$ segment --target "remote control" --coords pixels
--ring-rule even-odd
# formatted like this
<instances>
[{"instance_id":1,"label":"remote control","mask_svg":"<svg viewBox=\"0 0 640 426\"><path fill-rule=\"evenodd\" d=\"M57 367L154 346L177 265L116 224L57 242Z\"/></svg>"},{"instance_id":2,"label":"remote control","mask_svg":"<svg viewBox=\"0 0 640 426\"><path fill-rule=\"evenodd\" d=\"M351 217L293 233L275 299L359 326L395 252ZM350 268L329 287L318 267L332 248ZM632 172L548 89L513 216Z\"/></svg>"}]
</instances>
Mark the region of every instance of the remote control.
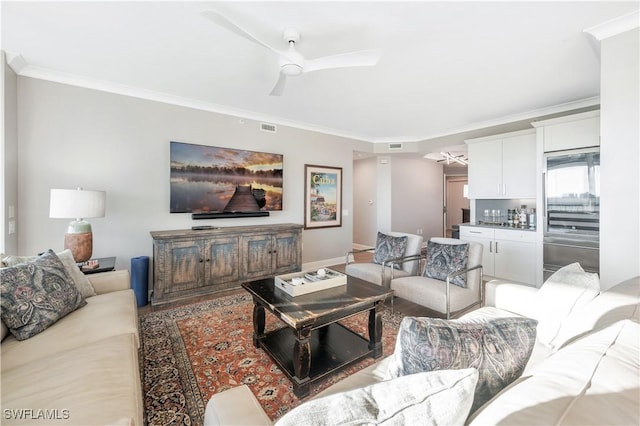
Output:
<instances>
[{"instance_id":1,"label":"remote control","mask_svg":"<svg viewBox=\"0 0 640 426\"><path fill-rule=\"evenodd\" d=\"M208 225L202 225L198 226L192 226L191 230L202 230L217 229L212 226Z\"/></svg>"}]
</instances>

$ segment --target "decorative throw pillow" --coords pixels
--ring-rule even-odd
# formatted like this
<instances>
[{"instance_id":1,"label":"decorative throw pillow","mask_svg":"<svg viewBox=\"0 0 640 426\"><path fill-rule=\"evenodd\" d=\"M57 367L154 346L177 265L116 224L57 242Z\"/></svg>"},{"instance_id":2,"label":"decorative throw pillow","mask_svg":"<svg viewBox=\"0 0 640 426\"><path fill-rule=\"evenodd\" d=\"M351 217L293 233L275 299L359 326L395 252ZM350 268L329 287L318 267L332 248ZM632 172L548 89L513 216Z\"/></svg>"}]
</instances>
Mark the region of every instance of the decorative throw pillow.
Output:
<instances>
[{"instance_id":1,"label":"decorative throw pillow","mask_svg":"<svg viewBox=\"0 0 640 426\"><path fill-rule=\"evenodd\" d=\"M308 424L319 425L360 425L365 424L388 425L463 425L469 413L479 372L474 369L453 370L421 373L381 382L366 387L311 400L293 409L276 422L276 426L295 426Z\"/></svg>"},{"instance_id":2,"label":"decorative throw pillow","mask_svg":"<svg viewBox=\"0 0 640 426\"><path fill-rule=\"evenodd\" d=\"M0 315L12 334L19 340L25 340L43 331L61 318L78 308L84 306L86 302L67 273L65 267L57 256L52 250L49 250L31 262L20 264L0 270Z\"/></svg>"},{"instance_id":3,"label":"decorative throw pillow","mask_svg":"<svg viewBox=\"0 0 640 426\"><path fill-rule=\"evenodd\" d=\"M459 244L443 244L431 241L428 241L427 248L427 256L423 276L444 281L450 273L466 269L469 250L469 243ZM451 279L450 283L466 288L466 274L461 274Z\"/></svg>"},{"instance_id":4,"label":"decorative throw pillow","mask_svg":"<svg viewBox=\"0 0 640 426\"><path fill-rule=\"evenodd\" d=\"M80 269L74 259L71 250L67 249L56 254L62 262L67 272L84 298L90 297L96 295L95 290L86 276ZM19 264L32 261L38 258L38 256L17 256L11 255L3 258L3 262L8 266L15 266Z\"/></svg>"},{"instance_id":5,"label":"decorative throw pillow","mask_svg":"<svg viewBox=\"0 0 640 426\"><path fill-rule=\"evenodd\" d=\"M397 336L396 346L387 373L388 379L425 371L471 368L477 368L479 377L471 412L473 412L521 375L531 355L535 343L537 321L526 317L500 318L484 320L451 320L411 317L404 317Z\"/></svg>"},{"instance_id":6,"label":"decorative throw pillow","mask_svg":"<svg viewBox=\"0 0 640 426\"><path fill-rule=\"evenodd\" d=\"M538 340L549 347L554 347L554 340L558 334L563 322L567 319L572 312L576 312L600 293L600 282L597 274L585 272L578 262L562 267L544 282L537 294L537 306L539 323L538 328Z\"/></svg>"},{"instance_id":7,"label":"decorative throw pillow","mask_svg":"<svg viewBox=\"0 0 640 426\"><path fill-rule=\"evenodd\" d=\"M385 234L378 232L375 250L373 259L373 263L382 264L385 262L403 257L407 246L408 240L407 236L400 236L398 237ZM395 269L400 269L400 264L398 263L394 264Z\"/></svg>"}]
</instances>

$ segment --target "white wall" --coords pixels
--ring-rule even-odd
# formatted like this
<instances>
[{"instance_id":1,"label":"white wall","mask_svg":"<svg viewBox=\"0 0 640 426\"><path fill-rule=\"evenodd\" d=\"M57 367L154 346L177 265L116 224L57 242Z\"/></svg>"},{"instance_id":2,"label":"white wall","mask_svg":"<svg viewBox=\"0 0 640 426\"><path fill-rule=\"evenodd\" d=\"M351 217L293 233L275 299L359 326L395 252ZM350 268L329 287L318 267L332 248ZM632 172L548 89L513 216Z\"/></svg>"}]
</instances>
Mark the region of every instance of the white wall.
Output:
<instances>
[{"instance_id":1,"label":"white wall","mask_svg":"<svg viewBox=\"0 0 640 426\"><path fill-rule=\"evenodd\" d=\"M354 161L353 176L354 185L353 206L353 216L355 219L353 225L353 242L356 244L372 247L375 243L376 234L373 230L377 229L377 161L377 157L371 157Z\"/></svg>"},{"instance_id":2,"label":"white wall","mask_svg":"<svg viewBox=\"0 0 640 426\"><path fill-rule=\"evenodd\" d=\"M16 253L18 244L17 231L10 233L10 225L16 223L17 207L17 148L17 118L16 114L17 104L17 76L7 64L4 52L0 52L2 59L2 109L3 131L1 136L2 140L0 148L0 162L3 166L2 173L0 177L0 194L2 198L0 202L4 208L0 213L0 234L2 238L0 242L0 253Z\"/></svg>"},{"instance_id":3,"label":"white wall","mask_svg":"<svg viewBox=\"0 0 640 426\"><path fill-rule=\"evenodd\" d=\"M148 232L155 230L186 229L195 224L209 224L217 226L280 223L303 223L304 202L304 164L311 164L343 167L343 208L352 211L352 161L354 140L280 126L275 134L259 131L259 123L247 119L243 125L234 117L18 76L18 193L19 213L18 254L34 254L47 248L62 249L67 220L48 218L50 188L76 188L107 190L106 218L91 219L94 236L94 257L118 256L117 268L128 268L131 256L152 255L152 240ZM192 221L190 214L169 214L169 144L171 140L284 154L284 182L283 211L264 218L221 219ZM342 227L303 231L303 263L342 257L352 246L352 215L343 217Z\"/></svg>"},{"instance_id":4,"label":"white wall","mask_svg":"<svg viewBox=\"0 0 640 426\"><path fill-rule=\"evenodd\" d=\"M603 40L601 47L601 177L601 205L600 266L601 284L603 288L608 288L626 279L640 275L640 117L640 68L639 63L640 41L640 30L635 29Z\"/></svg>"},{"instance_id":5,"label":"white wall","mask_svg":"<svg viewBox=\"0 0 640 426\"><path fill-rule=\"evenodd\" d=\"M416 234L420 228L425 239L443 234L443 165L428 160L396 156L380 156L354 161L354 216L356 220L353 240L355 244L366 246L375 246L377 232L403 232Z\"/></svg>"},{"instance_id":6,"label":"white wall","mask_svg":"<svg viewBox=\"0 0 640 426\"><path fill-rule=\"evenodd\" d=\"M377 231L385 233L393 231L392 218L392 211L394 207L392 203L393 184L392 179L391 157L387 156L379 156L376 166L377 182L376 201L377 206L376 227L369 234L373 236L373 245L375 245L375 240L377 236Z\"/></svg>"},{"instance_id":7,"label":"white wall","mask_svg":"<svg viewBox=\"0 0 640 426\"><path fill-rule=\"evenodd\" d=\"M392 229L397 232L403 232L417 234L420 228L425 241L432 237L442 237L444 216L443 212L444 196L444 180L442 164L421 158L393 157L392 162L392 203L393 207L392 218Z\"/></svg>"}]
</instances>

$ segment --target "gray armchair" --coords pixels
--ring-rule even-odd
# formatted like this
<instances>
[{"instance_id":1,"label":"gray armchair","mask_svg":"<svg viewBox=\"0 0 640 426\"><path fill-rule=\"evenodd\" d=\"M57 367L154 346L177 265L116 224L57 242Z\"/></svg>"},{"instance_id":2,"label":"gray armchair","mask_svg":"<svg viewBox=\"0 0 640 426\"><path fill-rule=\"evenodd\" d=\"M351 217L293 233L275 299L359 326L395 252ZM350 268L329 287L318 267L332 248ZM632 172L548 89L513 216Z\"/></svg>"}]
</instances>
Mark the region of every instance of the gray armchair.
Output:
<instances>
[{"instance_id":1,"label":"gray armchair","mask_svg":"<svg viewBox=\"0 0 640 426\"><path fill-rule=\"evenodd\" d=\"M390 258L381 263L367 262L355 262L353 256L357 253L370 252L376 254L377 250L379 254L381 246L362 250L354 250L347 253L346 258L346 266L345 270L346 274L379 285L389 288L390 282L393 277L404 277L418 274L419 269L420 259L414 257L420 254L423 240L422 236L411 234L396 232L388 232L385 234L394 237L406 237L406 247L402 256L396 259ZM404 263L401 258L412 258ZM397 266L396 270L391 264L392 260ZM381 241L378 239L376 246Z\"/></svg>"},{"instance_id":2,"label":"gray armchair","mask_svg":"<svg viewBox=\"0 0 640 426\"><path fill-rule=\"evenodd\" d=\"M390 283L390 288L394 291L394 295L426 307L443 314L449 319L452 313L466 310L475 305L481 305L483 298L482 254L483 248L482 244L447 238L431 238L431 242L443 245L469 245L465 269L454 270L439 279L430 277L424 276L424 268L421 273L410 276L395 276ZM466 287L454 284L455 278L465 275ZM425 269L428 265L430 257L428 251L425 256L419 256L425 260Z\"/></svg>"}]
</instances>

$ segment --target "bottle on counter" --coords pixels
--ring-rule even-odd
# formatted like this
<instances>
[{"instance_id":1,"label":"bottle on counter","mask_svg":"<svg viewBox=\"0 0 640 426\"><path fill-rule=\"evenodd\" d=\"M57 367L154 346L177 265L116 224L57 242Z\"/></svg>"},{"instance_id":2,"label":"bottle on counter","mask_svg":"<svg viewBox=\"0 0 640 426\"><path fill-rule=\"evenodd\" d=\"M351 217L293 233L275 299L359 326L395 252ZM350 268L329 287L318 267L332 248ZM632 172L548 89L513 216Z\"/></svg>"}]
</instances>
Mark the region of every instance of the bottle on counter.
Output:
<instances>
[{"instance_id":1,"label":"bottle on counter","mask_svg":"<svg viewBox=\"0 0 640 426\"><path fill-rule=\"evenodd\" d=\"M530 209L530 213L528 219L529 227L530 229L534 229L536 226L536 212L535 208Z\"/></svg>"},{"instance_id":2,"label":"bottle on counter","mask_svg":"<svg viewBox=\"0 0 640 426\"><path fill-rule=\"evenodd\" d=\"M517 228L519 225L520 216L517 209L514 209L513 212L513 226Z\"/></svg>"},{"instance_id":3,"label":"bottle on counter","mask_svg":"<svg viewBox=\"0 0 640 426\"><path fill-rule=\"evenodd\" d=\"M519 223L521 227L527 227L527 213L526 205L522 205L521 208L519 215Z\"/></svg>"},{"instance_id":4,"label":"bottle on counter","mask_svg":"<svg viewBox=\"0 0 640 426\"><path fill-rule=\"evenodd\" d=\"M514 210L512 209L508 209L507 216L507 223L509 227L513 227L514 219Z\"/></svg>"}]
</instances>

